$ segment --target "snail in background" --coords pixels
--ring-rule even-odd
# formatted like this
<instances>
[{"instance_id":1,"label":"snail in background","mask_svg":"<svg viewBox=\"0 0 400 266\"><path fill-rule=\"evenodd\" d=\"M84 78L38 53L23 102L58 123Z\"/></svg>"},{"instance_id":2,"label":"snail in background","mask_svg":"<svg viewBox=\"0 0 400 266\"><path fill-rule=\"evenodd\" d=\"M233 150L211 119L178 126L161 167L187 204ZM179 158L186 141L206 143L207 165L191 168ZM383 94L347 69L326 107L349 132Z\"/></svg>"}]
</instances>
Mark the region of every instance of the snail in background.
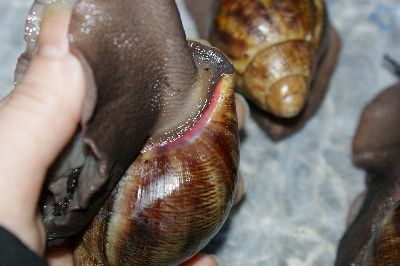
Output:
<instances>
[{"instance_id":1,"label":"snail in background","mask_svg":"<svg viewBox=\"0 0 400 266\"><path fill-rule=\"evenodd\" d=\"M355 214L350 220L350 225L341 240L338 249L335 265L400 265L400 186L400 107L400 82L382 92L366 106L362 114L353 142L353 161L355 165L366 170L367 174L366 178L367 190L356 200L362 204L355 204L355 209L350 211ZM400 65L386 56L386 61L390 64L396 75L400 78Z\"/></svg>"},{"instance_id":2,"label":"snail in background","mask_svg":"<svg viewBox=\"0 0 400 266\"><path fill-rule=\"evenodd\" d=\"M69 34L71 51L80 59L84 69L87 87L87 95L84 104L80 130L50 171L42 198L42 208L49 246L57 245L84 231L82 239L78 238L74 258L76 265L174 265L184 262L204 247L222 226L232 205L237 185L238 153L238 132L233 89L234 69L223 53L202 43L186 40L175 1L105 0L78 0L69 2L73 5ZM20 58L15 72L16 84L23 75L36 48L36 40L39 34L41 17L50 1L35 0L27 20L25 35L27 50Z\"/></svg>"},{"instance_id":3,"label":"snail in background","mask_svg":"<svg viewBox=\"0 0 400 266\"><path fill-rule=\"evenodd\" d=\"M210 42L228 55L238 73L238 90L253 103L253 114L259 125L265 129L272 139L277 140L282 139L304 125L306 121L314 114L321 103L327 88L329 79L334 69L340 48L340 41L337 33L330 24L325 4L322 0L274 0L270 1L262 0L221 0L210 36Z\"/></svg>"}]
</instances>

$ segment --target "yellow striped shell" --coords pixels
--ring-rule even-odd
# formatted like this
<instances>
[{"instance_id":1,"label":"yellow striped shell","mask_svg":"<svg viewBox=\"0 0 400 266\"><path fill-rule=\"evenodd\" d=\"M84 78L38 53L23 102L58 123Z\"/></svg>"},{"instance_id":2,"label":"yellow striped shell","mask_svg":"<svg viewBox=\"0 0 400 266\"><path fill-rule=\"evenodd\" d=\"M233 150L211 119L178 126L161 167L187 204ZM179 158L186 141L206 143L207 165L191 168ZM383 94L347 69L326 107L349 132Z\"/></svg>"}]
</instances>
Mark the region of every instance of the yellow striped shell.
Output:
<instances>
[{"instance_id":1,"label":"yellow striped shell","mask_svg":"<svg viewBox=\"0 0 400 266\"><path fill-rule=\"evenodd\" d=\"M326 38L328 25L326 10L322 0L222 0L216 16L210 39L211 43L225 52L232 61L239 75L238 82L239 90L260 108L279 117L289 118L298 115L303 109L308 98L316 69L321 57L325 51L322 46Z\"/></svg>"},{"instance_id":2,"label":"yellow striped shell","mask_svg":"<svg viewBox=\"0 0 400 266\"><path fill-rule=\"evenodd\" d=\"M364 260L362 265L369 266L393 266L400 265L400 206L398 205L388 213L376 230L373 237L369 243L367 249L365 253Z\"/></svg>"}]
</instances>

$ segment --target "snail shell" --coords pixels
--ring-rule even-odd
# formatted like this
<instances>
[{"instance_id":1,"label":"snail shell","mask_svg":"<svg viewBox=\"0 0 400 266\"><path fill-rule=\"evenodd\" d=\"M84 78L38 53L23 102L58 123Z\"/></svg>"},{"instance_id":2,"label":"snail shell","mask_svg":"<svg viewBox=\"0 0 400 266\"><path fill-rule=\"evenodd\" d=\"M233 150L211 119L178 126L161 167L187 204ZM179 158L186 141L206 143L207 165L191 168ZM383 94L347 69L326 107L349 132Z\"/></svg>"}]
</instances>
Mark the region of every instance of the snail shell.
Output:
<instances>
[{"instance_id":1,"label":"snail shell","mask_svg":"<svg viewBox=\"0 0 400 266\"><path fill-rule=\"evenodd\" d=\"M300 127L304 122L294 122L287 119L302 116L306 119L313 114L321 102L326 89L327 83L335 65L340 47L340 42L336 33L331 28L323 0L306 0L288 1L274 0L270 1L262 0L222 0L216 15L214 25L211 31L210 42L228 55L238 73L238 89L263 112L268 112L273 115L267 125L260 123L276 139L282 138L285 134L285 127ZM304 110L309 99L314 97L312 105L308 107L312 111ZM272 128L272 124L282 124L281 128ZM279 118L284 118L280 122Z\"/></svg>"},{"instance_id":2,"label":"snail shell","mask_svg":"<svg viewBox=\"0 0 400 266\"><path fill-rule=\"evenodd\" d=\"M220 51L192 42L188 45L174 0L154 1L130 0L35 0L27 20L26 31L27 50L20 58L15 77L18 83L36 49L36 40L40 31L41 15L47 6L56 2L69 2L73 5L68 37L71 50L81 61L85 74L88 95L85 99L80 130L49 172L40 204L46 228L48 246L60 244L88 227L99 210L103 208L98 217L112 231L131 230L124 225L133 222L143 224L147 221L158 223L161 227L137 226L134 230L156 230L143 236L142 240L136 238L138 234L129 234L136 239L114 242L109 249L142 249L135 253L135 258L147 257L149 244L162 250L162 246L177 243L174 250L161 256L168 262L182 261L202 247L220 227L228 214L236 188L238 156L237 123L232 89L234 68ZM160 230L168 230L177 234L168 236L169 242L154 244L158 240ZM91 245L110 246L108 239L90 239ZM159 212L151 211L155 216L146 216L141 210L146 211L153 201ZM136 196L126 193L138 182L142 182ZM171 195L175 197L172 202L175 209L186 212L172 213L167 198ZM165 226L170 222L183 225L177 230ZM188 244L182 240L186 232L191 230L193 234L187 237ZM136 156L139 160L124 174ZM122 264L131 257L120 255ZM102 206L113 190L109 201ZM127 209L123 215L119 207ZM131 215L138 215L137 219L130 219ZM129 213L129 207L138 206ZM132 205L137 198L140 204ZM114 190L121 177L121 184ZM116 205L117 210L113 210L113 201ZM170 215L162 216L164 210ZM177 250L179 244L186 245ZM220 112L213 112L218 107Z\"/></svg>"},{"instance_id":3,"label":"snail shell","mask_svg":"<svg viewBox=\"0 0 400 266\"><path fill-rule=\"evenodd\" d=\"M399 265L400 249L398 242L399 237L398 230L399 223L400 181L400 148L399 144L400 106L400 84L395 84L382 92L370 103L366 107L363 112L353 141L353 161L355 165L366 170L367 174L366 180L367 190L361 198L363 202L359 208L358 213L352 221L339 243L335 265Z\"/></svg>"},{"instance_id":4,"label":"snail shell","mask_svg":"<svg viewBox=\"0 0 400 266\"><path fill-rule=\"evenodd\" d=\"M303 109L308 92L315 66L318 57L325 24L325 9L322 1L274 1L226 0L222 2L216 17L215 29L210 41L223 49L231 59L240 76L238 83L240 89L245 95L263 109L281 117L294 117Z\"/></svg>"},{"instance_id":5,"label":"snail shell","mask_svg":"<svg viewBox=\"0 0 400 266\"><path fill-rule=\"evenodd\" d=\"M143 7L142 1L109 0L35 0L26 21L25 39L27 43L27 51L21 56L16 69L16 83L22 77L36 49L42 15L48 6L55 3L60 6L67 2L71 5L72 13L68 36L71 50L81 61L85 76L86 91L81 118L81 126L72 141L49 172L42 198L41 207L47 231L47 245L58 244L86 227L97 212L107 196L141 149L149 135L156 128L162 112L169 114L159 102L171 106L167 100L172 100L164 94L175 93L177 100L181 94L174 90L180 90L179 86L173 86L178 79L181 85L183 78L177 78L180 74L190 79L189 71L183 73L178 67L175 72L160 66L171 54L155 49L165 43L164 35L160 34L139 42L142 31L153 32L157 29L157 22L140 28L136 9L126 8L127 4L135 4L138 10ZM171 34L171 45L176 44L176 62L186 69L190 70L190 65L185 68L179 48L186 45L184 34L174 34L176 20L170 22L168 30L164 31L166 35ZM144 51L142 45L146 45L149 49ZM148 65L148 61L157 63ZM163 2L164 7L169 3Z\"/></svg>"},{"instance_id":6,"label":"snail shell","mask_svg":"<svg viewBox=\"0 0 400 266\"><path fill-rule=\"evenodd\" d=\"M208 91L208 103L200 119L189 129L171 141L161 141L150 140L122 178L84 235L75 252L74 256L76 265L174 265L184 262L204 247L220 228L228 215L236 188L238 160L238 145L237 122L234 102L232 69L220 68L227 60L222 52L191 41L190 47L199 69L203 69L203 72L213 72L215 86L211 87L206 84L199 84L198 89Z\"/></svg>"},{"instance_id":7,"label":"snail shell","mask_svg":"<svg viewBox=\"0 0 400 266\"><path fill-rule=\"evenodd\" d=\"M369 266L377 266L400 265L400 206L399 204L388 213L376 230L372 239L369 243L364 258L362 265Z\"/></svg>"}]
</instances>

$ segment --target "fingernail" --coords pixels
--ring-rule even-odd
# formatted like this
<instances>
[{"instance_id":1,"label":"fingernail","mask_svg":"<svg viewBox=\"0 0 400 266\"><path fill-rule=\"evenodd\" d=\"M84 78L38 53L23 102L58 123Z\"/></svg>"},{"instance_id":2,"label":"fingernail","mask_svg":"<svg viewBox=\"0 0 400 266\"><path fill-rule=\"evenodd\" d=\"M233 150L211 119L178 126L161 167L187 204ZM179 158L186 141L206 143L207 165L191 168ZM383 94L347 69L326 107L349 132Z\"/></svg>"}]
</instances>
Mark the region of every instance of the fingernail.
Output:
<instances>
[{"instance_id":1,"label":"fingernail","mask_svg":"<svg viewBox=\"0 0 400 266\"><path fill-rule=\"evenodd\" d=\"M67 36L69 24L71 13L71 8L69 5L62 3L56 3L48 6L44 12L42 19L40 33L38 50L38 54L46 56L61 56L66 55L69 51L69 44Z\"/></svg>"}]
</instances>

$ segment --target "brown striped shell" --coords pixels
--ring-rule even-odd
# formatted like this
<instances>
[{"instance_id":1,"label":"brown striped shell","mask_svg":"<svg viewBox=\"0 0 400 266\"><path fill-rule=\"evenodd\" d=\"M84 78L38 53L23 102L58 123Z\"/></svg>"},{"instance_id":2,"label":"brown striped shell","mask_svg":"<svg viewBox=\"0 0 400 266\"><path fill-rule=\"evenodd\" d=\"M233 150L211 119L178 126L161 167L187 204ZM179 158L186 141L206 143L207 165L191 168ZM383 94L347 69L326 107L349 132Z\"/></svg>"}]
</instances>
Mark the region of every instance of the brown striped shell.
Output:
<instances>
[{"instance_id":1,"label":"brown striped shell","mask_svg":"<svg viewBox=\"0 0 400 266\"><path fill-rule=\"evenodd\" d=\"M393 266L400 265L400 206L398 202L398 205L388 213L376 230L372 239L369 243L364 258L362 265L367 266Z\"/></svg>"},{"instance_id":2,"label":"brown striped shell","mask_svg":"<svg viewBox=\"0 0 400 266\"><path fill-rule=\"evenodd\" d=\"M228 64L225 56L217 50L192 42L190 46L200 73L212 72L211 86L207 83L197 83L196 87L208 93L207 105L198 120L175 137L166 140L150 139L113 191L76 248L74 258L76 265L174 265L184 262L204 247L220 228L225 220L231 207L237 183L238 153L238 134L233 92L234 76L231 69L224 67Z\"/></svg>"},{"instance_id":3,"label":"brown striped shell","mask_svg":"<svg viewBox=\"0 0 400 266\"><path fill-rule=\"evenodd\" d=\"M310 93L310 89L321 55L325 52L322 48L326 38L327 26L329 24L323 0L222 0L216 16L210 39L211 43L225 52L232 61L239 75L238 82L239 89L243 94L260 108L279 117L288 118L295 117L303 110Z\"/></svg>"},{"instance_id":4,"label":"brown striped shell","mask_svg":"<svg viewBox=\"0 0 400 266\"><path fill-rule=\"evenodd\" d=\"M366 179L367 190L356 200L361 202L353 205L358 209L350 211L357 214L351 220L348 228L339 243L335 265L339 266L344 265L400 265L400 218L399 213L400 207L400 147L399 143L400 135L399 127L400 123L400 83L396 83L378 94L363 110L353 142L353 163L367 172ZM393 72L400 77L400 65L392 63Z\"/></svg>"}]
</instances>

